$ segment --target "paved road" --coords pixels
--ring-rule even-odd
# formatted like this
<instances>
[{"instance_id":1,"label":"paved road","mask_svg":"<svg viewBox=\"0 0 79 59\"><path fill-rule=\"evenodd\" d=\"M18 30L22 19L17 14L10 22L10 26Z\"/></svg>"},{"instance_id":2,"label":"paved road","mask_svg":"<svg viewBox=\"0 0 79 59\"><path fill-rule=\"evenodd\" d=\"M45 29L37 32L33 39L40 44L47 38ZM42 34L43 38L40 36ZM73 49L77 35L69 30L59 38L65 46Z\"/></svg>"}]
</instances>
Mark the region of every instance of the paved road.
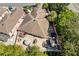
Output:
<instances>
[{"instance_id":1,"label":"paved road","mask_svg":"<svg viewBox=\"0 0 79 59\"><path fill-rule=\"evenodd\" d=\"M79 3L72 3L67 7L77 13L79 13Z\"/></svg>"}]
</instances>

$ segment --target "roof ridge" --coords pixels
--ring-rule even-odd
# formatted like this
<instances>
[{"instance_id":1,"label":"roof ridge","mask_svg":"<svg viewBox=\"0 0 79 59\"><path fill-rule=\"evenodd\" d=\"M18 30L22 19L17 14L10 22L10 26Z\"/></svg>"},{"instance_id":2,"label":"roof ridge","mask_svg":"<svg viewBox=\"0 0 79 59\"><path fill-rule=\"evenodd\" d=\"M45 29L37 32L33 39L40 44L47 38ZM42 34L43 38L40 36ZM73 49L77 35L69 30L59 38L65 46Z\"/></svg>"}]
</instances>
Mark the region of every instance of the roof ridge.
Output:
<instances>
[{"instance_id":1,"label":"roof ridge","mask_svg":"<svg viewBox=\"0 0 79 59\"><path fill-rule=\"evenodd\" d=\"M27 27L27 24L31 23L33 20L28 21L26 24L25 23L22 27L26 25Z\"/></svg>"},{"instance_id":2,"label":"roof ridge","mask_svg":"<svg viewBox=\"0 0 79 59\"><path fill-rule=\"evenodd\" d=\"M41 26L40 27L40 22L37 20L39 26L44 36L45 36L44 32Z\"/></svg>"}]
</instances>

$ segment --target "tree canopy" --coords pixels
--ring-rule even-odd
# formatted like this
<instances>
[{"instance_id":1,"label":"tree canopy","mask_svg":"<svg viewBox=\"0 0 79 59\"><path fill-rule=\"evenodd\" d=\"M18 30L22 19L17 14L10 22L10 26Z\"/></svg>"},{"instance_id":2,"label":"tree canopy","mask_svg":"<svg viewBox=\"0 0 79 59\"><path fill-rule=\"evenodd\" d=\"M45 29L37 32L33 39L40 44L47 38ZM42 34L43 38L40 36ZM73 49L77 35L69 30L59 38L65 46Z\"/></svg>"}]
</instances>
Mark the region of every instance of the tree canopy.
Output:
<instances>
[{"instance_id":1,"label":"tree canopy","mask_svg":"<svg viewBox=\"0 0 79 59\"><path fill-rule=\"evenodd\" d=\"M48 6L50 7L48 7L51 12L53 10L57 12L58 15L64 8L65 7L69 5L68 3L48 3Z\"/></svg>"},{"instance_id":2,"label":"tree canopy","mask_svg":"<svg viewBox=\"0 0 79 59\"><path fill-rule=\"evenodd\" d=\"M0 43L0 56L46 56L47 54L46 53L42 52L39 50L39 47L36 46L30 47L30 49L28 48L25 50L22 48L22 46L18 45L15 44L15 45L7 45L7 46L5 44ZM30 50L30 51L29 51Z\"/></svg>"},{"instance_id":3,"label":"tree canopy","mask_svg":"<svg viewBox=\"0 0 79 59\"><path fill-rule=\"evenodd\" d=\"M48 3L44 3L42 7L43 9L47 9L48 7Z\"/></svg>"},{"instance_id":4,"label":"tree canopy","mask_svg":"<svg viewBox=\"0 0 79 59\"><path fill-rule=\"evenodd\" d=\"M7 46L1 43L0 44L0 55L3 56L15 56L26 55L24 51L21 46L17 45L7 45Z\"/></svg>"},{"instance_id":5,"label":"tree canopy","mask_svg":"<svg viewBox=\"0 0 79 59\"><path fill-rule=\"evenodd\" d=\"M46 56L47 54L41 51L39 47L34 45L34 46L31 47L26 49L26 50L28 54L28 56Z\"/></svg>"},{"instance_id":6,"label":"tree canopy","mask_svg":"<svg viewBox=\"0 0 79 59\"><path fill-rule=\"evenodd\" d=\"M55 19L57 16L56 12L55 11L51 11L51 12L47 17L48 21L51 22L55 21Z\"/></svg>"},{"instance_id":7,"label":"tree canopy","mask_svg":"<svg viewBox=\"0 0 79 59\"><path fill-rule=\"evenodd\" d=\"M69 9L65 9L67 10L61 12L58 16L57 27L57 29L59 36L63 36L62 44L63 46L62 54L65 55L79 55L78 51L79 47L77 46L79 46L78 41L79 43L79 27L78 29L79 23L79 16L70 10Z\"/></svg>"}]
</instances>

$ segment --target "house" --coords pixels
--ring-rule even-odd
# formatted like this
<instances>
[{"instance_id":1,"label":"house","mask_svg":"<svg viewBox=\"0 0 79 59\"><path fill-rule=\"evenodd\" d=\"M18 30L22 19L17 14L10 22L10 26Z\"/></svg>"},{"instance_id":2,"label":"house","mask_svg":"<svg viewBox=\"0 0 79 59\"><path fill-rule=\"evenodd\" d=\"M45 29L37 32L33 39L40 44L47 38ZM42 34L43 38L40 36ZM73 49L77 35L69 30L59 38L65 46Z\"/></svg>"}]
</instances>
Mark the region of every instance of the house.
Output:
<instances>
[{"instance_id":1,"label":"house","mask_svg":"<svg viewBox=\"0 0 79 59\"><path fill-rule=\"evenodd\" d=\"M46 14L45 10L44 10L41 8L34 7L33 11L25 16L24 20L18 29L19 31L23 31L31 35L43 38L48 38L49 33L48 35L48 33L49 23L47 19L45 18Z\"/></svg>"}]
</instances>

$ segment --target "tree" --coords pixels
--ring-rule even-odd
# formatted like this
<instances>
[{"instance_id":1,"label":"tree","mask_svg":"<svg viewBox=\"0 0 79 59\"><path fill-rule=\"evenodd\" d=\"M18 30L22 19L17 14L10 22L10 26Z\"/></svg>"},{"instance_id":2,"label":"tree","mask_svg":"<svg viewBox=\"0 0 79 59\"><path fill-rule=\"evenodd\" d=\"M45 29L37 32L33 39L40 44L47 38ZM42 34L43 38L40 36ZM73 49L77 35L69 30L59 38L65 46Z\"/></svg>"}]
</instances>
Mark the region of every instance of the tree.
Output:
<instances>
[{"instance_id":1,"label":"tree","mask_svg":"<svg viewBox=\"0 0 79 59\"><path fill-rule=\"evenodd\" d=\"M79 44L78 45L79 41L79 31L78 33L79 29L79 26L78 28L79 24L79 16L76 15L78 14L76 14L70 10L68 9L63 10L58 16L57 23L57 29L59 36L61 36L62 37L63 35L62 45L63 47L61 54L64 55L79 55L78 50L79 50L79 46L78 48Z\"/></svg>"},{"instance_id":2,"label":"tree","mask_svg":"<svg viewBox=\"0 0 79 59\"><path fill-rule=\"evenodd\" d=\"M53 10L57 12L58 15L64 8L65 7L69 5L68 3L48 3L48 6L50 7L48 7L51 12Z\"/></svg>"},{"instance_id":3,"label":"tree","mask_svg":"<svg viewBox=\"0 0 79 59\"><path fill-rule=\"evenodd\" d=\"M28 54L24 52L26 51L21 47L23 46L15 45L14 48L14 55L17 56L23 56Z\"/></svg>"},{"instance_id":4,"label":"tree","mask_svg":"<svg viewBox=\"0 0 79 59\"><path fill-rule=\"evenodd\" d=\"M0 46L0 55L1 57L3 54L3 57L6 50L6 46L5 45L1 43Z\"/></svg>"},{"instance_id":5,"label":"tree","mask_svg":"<svg viewBox=\"0 0 79 59\"><path fill-rule=\"evenodd\" d=\"M25 50L19 45L14 44L16 45L7 45L7 46L4 44L0 43L0 56L46 56L47 54L43 52L42 52L38 49L40 48L36 46L30 47L29 47Z\"/></svg>"},{"instance_id":6,"label":"tree","mask_svg":"<svg viewBox=\"0 0 79 59\"><path fill-rule=\"evenodd\" d=\"M32 6L24 6L23 9L25 13L29 13L27 12L32 11Z\"/></svg>"},{"instance_id":7,"label":"tree","mask_svg":"<svg viewBox=\"0 0 79 59\"><path fill-rule=\"evenodd\" d=\"M7 56L11 56L9 55L13 56L15 51L14 52L14 47L12 45L8 45L7 47L6 45L6 49L4 55Z\"/></svg>"},{"instance_id":8,"label":"tree","mask_svg":"<svg viewBox=\"0 0 79 59\"><path fill-rule=\"evenodd\" d=\"M63 50L61 51L63 51L63 55L70 56L76 56L77 54L77 52L75 52L75 44L71 43L68 41L67 40L64 44Z\"/></svg>"},{"instance_id":9,"label":"tree","mask_svg":"<svg viewBox=\"0 0 79 59\"><path fill-rule=\"evenodd\" d=\"M57 17L57 15L55 11L51 11L51 12L47 17L48 21L50 22L54 22L56 17Z\"/></svg>"},{"instance_id":10,"label":"tree","mask_svg":"<svg viewBox=\"0 0 79 59\"><path fill-rule=\"evenodd\" d=\"M0 43L0 56L23 56L28 54L24 52L26 51L24 50L23 50L21 46L17 45L7 45L7 46L4 44Z\"/></svg>"},{"instance_id":11,"label":"tree","mask_svg":"<svg viewBox=\"0 0 79 59\"><path fill-rule=\"evenodd\" d=\"M66 30L65 27L66 29L70 24L71 26L71 23L68 23L72 21L72 19L76 18L77 14L76 14L67 8L65 8L58 16L57 21L56 19L57 27L58 30L57 30L59 34L60 34ZM67 24L68 26L66 26ZM67 32L68 31L66 31L66 32Z\"/></svg>"},{"instance_id":12,"label":"tree","mask_svg":"<svg viewBox=\"0 0 79 59\"><path fill-rule=\"evenodd\" d=\"M43 9L47 9L48 7L48 3L44 3L42 7Z\"/></svg>"},{"instance_id":13,"label":"tree","mask_svg":"<svg viewBox=\"0 0 79 59\"><path fill-rule=\"evenodd\" d=\"M28 56L46 56L47 54L43 52L41 52L39 47L35 46L31 46L33 47L30 47L26 49L26 53L28 53Z\"/></svg>"},{"instance_id":14,"label":"tree","mask_svg":"<svg viewBox=\"0 0 79 59\"><path fill-rule=\"evenodd\" d=\"M78 27L79 25L78 21L79 23L79 17L76 17L74 18L67 23L66 21L67 24L66 25L67 28L64 29L66 30L65 33L61 33L64 35L64 41L63 46L64 50L63 48L64 52L62 52L66 55L79 55L78 51L79 47L78 48L79 44L78 45L79 41L79 31L78 33L79 29ZM71 53L71 51L72 51L72 52Z\"/></svg>"},{"instance_id":15,"label":"tree","mask_svg":"<svg viewBox=\"0 0 79 59\"><path fill-rule=\"evenodd\" d=\"M21 46L17 45L8 45L6 48L4 55L9 56L20 56L25 55L25 51L23 50Z\"/></svg>"}]
</instances>

